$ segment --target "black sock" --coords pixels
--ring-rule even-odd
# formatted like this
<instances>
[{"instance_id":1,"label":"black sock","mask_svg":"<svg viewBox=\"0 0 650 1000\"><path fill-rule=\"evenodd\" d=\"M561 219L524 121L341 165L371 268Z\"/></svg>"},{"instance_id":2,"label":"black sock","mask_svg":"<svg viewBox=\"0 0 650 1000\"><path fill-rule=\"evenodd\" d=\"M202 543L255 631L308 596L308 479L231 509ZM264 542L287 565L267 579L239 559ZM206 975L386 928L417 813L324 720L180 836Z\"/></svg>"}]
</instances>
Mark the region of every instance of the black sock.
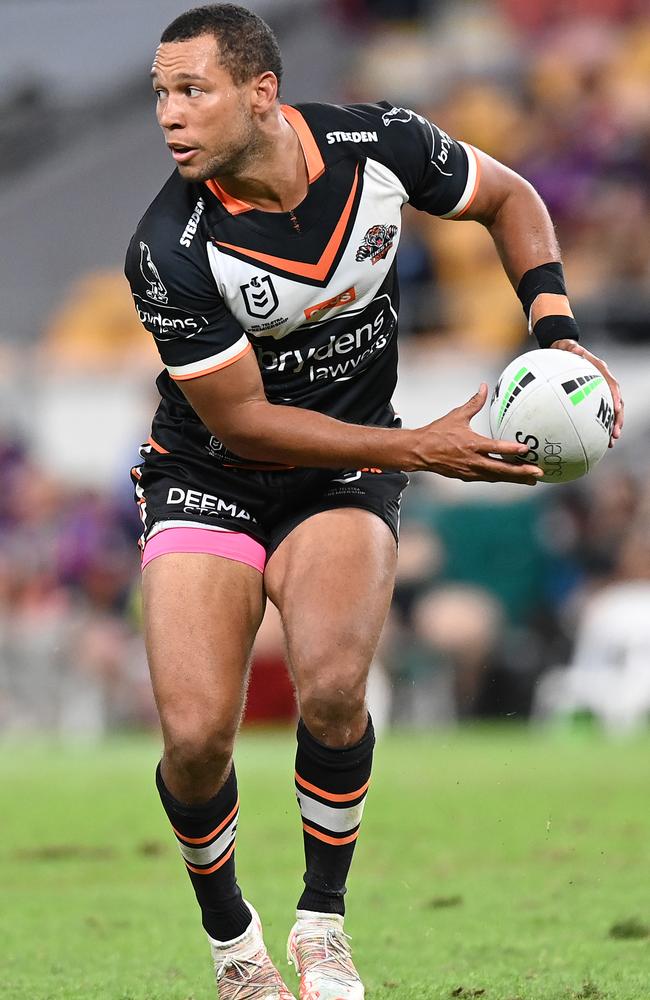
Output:
<instances>
[{"instance_id":1,"label":"black sock","mask_svg":"<svg viewBox=\"0 0 650 1000\"><path fill-rule=\"evenodd\" d=\"M297 732L298 746L296 758L296 792L302 815L306 863L305 888L298 903L298 909L344 915L345 885L357 839L371 771L373 750L375 740L372 722L369 716L366 732L359 743L350 748L332 749L322 744L311 735L301 718Z\"/></svg>"},{"instance_id":2,"label":"black sock","mask_svg":"<svg viewBox=\"0 0 650 1000\"><path fill-rule=\"evenodd\" d=\"M244 902L236 880L234 853L239 804L234 764L224 785L216 795L207 802L197 806L183 804L177 801L165 787L159 764L156 773L156 782L162 803L174 831L201 909L203 926L210 937L219 941L228 941L241 935L253 919L250 910Z\"/></svg>"}]
</instances>

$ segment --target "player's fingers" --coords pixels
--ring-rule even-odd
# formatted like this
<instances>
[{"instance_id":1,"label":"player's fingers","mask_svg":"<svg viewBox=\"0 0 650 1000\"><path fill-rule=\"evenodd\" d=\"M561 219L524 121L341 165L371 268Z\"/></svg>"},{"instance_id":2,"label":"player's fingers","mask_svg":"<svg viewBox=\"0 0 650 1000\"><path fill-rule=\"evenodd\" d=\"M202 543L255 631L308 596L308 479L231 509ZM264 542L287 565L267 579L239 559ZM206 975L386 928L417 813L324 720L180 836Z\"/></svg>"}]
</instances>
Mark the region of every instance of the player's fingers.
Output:
<instances>
[{"instance_id":1,"label":"player's fingers","mask_svg":"<svg viewBox=\"0 0 650 1000\"><path fill-rule=\"evenodd\" d=\"M551 347L577 354L592 363L605 379L611 391L614 408L614 422L610 439L609 445L610 449L621 435L624 421L624 404L621 396L619 383L611 372L606 362L593 354L575 341L563 340L554 343Z\"/></svg>"},{"instance_id":2,"label":"player's fingers","mask_svg":"<svg viewBox=\"0 0 650 1000\"><path fill-rule=\"evenodd\" d=\"M492 481L498 481L533 485L544 478L544 473L538 466L531 464L515 464L495 459L487 458L482 463L480 472Z\"/></svg>"},{"instance_id":3,"label":"player's fingers","mask_svg":"<svg viewBox=\"0 0 650 1000\"><path fill-rule=\"evenodd\" d=\"M520 460L515 462L509 461L496 457L490 457L482 460L482 465L497 473L512 476L514 480L527 476L536 479L543 478L544 474L543 470L538 466L529 462L524 462Z\"/></svg>"},{"instance_id":4,"label":"player's fingers","mask_svg":"<svg viewBox=\"0 0 650 1000\"><path fill-rule=\"evenodd\" d=\"M612 397L614 409L614 422L608 448L614 447L615 442L620 438L624 423L624 402L623 402L618 381L611 372L606 362L583 349L585 357L599 370L605 379L609 387Z\"/></svg>"},{"instance_id":5,"label":"player's fingers","mask_svg":"<svg viewBox=\"0 0 650 1000\"><path fill-rule=\"evenodd\" d=\"M615 397L613 392L614 408L614 423L610 440L609 447L613 447L615 442L620 438L624 422L624 403L619 390L616 397Z\"/></svg>"},{"instance_id":6,"label":"player's fingers","mask_svg":"<svg viewBox=\"0 0 650 1000\"><path fill-rule=\"evenodd\" d=\"M552 344L552 349L558 349L578 355L591 363L606 377L611 375L606 363L601 359L594 355L580 344L574 340L566 339L557 341Z\"/></svg>"},{"instance_id":7,"label":"player's fingers","mask_svg":"<svg viewBox=\"0 0 650 1000\"><path fill-rule=\"evenodd\" d=\"M464 404L457 408L458 411L462 412L468 421L474 416L480 412L484 405L487 398L488 388L486 383L481 383L477 392Z\"/></svg>"},{"instance_id":8,"label":"player's fingers","mask_svg":"<svg viewBox=\"0 0 650 1000\"><path fill-rule=\"evenodd\" d=\"M509 472L500 470L495 472L485 469L470 475L463 477L464 481L499 482L504 482L532 486L537 485L540 478L539 476L512 476Z\"/></svg>"},{"instance_id":9,"label":"player's fingers","mask_svg":"<svg viewBox=\"0 0 650 1000\"><path fill-rule=\"evenodd\" d=\"M553 349L557 349L579 354L584 357L585 350L577 341L570 339L562 339L554 342L551 346Z\"/></svg>"},{"instance_id":10,"label":"player's fingers","mask_svg":"<svg viewBox=\"0 0 650 1000\"><path fill-rule=\"evenodd\" d=\"M618 385L607 364L604 360L598 357L576 342L572 341L561 341L554 345L554 348L557 344L568 345L572 346L564 346L560 349L572 351L591 363L603 375L610 385L614 384Z\"/></svg>"},{"instance_id":11,"label":"player's fingers","mask_svg":"<svg viewBox=\"0 0 650 1000\"><path fill-rule=\"evenodd\" d=\"M492 439L481 437L476 447L478 453L484 455L510 455L519 457L528 453L529 449L528 445L522 444L518 442L514 442L503 440Z\"/></svg>"},{"instance_id":12,"label":"player's fingers","mask_svg":"<svg viewBox=\"0 0 650 1000\"><path fill-rule=\"evenodd\" d=\"M615 422L614 431L619 432L614 436L619 437L624 424L624 409L625 405L619 391L618 401L615 405Z\"/></svg>"}]
</instances>

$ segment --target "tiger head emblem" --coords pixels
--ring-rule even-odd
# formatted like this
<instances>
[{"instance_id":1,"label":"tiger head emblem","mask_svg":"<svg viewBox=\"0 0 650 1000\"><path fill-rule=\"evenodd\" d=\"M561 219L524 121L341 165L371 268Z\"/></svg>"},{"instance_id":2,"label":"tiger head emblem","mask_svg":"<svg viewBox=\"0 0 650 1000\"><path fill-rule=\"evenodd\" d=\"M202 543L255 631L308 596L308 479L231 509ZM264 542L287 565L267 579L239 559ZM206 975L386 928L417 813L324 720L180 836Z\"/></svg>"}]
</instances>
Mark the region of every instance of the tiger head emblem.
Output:
<instances>
[{"instance_id":1,"label":"tiger head emblem","mask_svg":"<svg viewBox=\"0 0 650 1000\"><path fill-rule=\"evenodd\" d=\"M398 230L397 226L378 224L370 228L365 235L363 241L359 247L356 254L356 261L360 262L370 258L373 265L385 258L392 247Z\"/></svg>"}]
</instances>

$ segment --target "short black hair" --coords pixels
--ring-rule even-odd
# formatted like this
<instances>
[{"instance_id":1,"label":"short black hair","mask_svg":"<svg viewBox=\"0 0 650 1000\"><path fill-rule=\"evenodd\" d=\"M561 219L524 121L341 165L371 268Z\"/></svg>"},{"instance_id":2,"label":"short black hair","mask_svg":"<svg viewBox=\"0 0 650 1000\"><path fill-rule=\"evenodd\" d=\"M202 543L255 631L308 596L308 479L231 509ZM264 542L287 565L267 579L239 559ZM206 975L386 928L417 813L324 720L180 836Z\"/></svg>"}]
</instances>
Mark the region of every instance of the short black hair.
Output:
<instances>
[{"instance_id":1,"label":"short black hair","mask_svg":"<svg viewBox=\"0 0 650 1000\"><path fill-rule=\"evenodd\" d=\"M235 83L239 85L256 76L268 71L274 72L278 80L278 89L281 83L283 70L280 50L274 33L264 20L251 11L235 4L221 3L207 5L190 9L171 22L161 35L161 43L184 41L207 34L213 35L219 44L220 63L227 69Z\"/></svg>"}]
</instances>

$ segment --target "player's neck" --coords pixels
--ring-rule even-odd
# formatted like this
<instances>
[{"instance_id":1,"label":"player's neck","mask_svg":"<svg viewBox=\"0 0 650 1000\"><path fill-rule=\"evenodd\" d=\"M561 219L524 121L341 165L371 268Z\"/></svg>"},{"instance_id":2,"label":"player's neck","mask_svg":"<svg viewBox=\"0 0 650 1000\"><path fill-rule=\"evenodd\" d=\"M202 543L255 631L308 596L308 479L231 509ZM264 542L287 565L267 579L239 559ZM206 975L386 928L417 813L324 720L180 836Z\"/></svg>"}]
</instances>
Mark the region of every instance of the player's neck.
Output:
<instances>
[{"instance_id":1,"label":"player's neck","mask_svg":"<svg viewBox=\"0 0 650 1000\"><path fill-rule=\"evenodd\" d=\"M264 130L262 142L258 150L247 164L235 174L219 176L216 180L233 197L263 211L274 212L286 212L296 208L305 197L309 187L308 173L304 155L297 133L280 113Z\"/></svg>"}]
</instances>

